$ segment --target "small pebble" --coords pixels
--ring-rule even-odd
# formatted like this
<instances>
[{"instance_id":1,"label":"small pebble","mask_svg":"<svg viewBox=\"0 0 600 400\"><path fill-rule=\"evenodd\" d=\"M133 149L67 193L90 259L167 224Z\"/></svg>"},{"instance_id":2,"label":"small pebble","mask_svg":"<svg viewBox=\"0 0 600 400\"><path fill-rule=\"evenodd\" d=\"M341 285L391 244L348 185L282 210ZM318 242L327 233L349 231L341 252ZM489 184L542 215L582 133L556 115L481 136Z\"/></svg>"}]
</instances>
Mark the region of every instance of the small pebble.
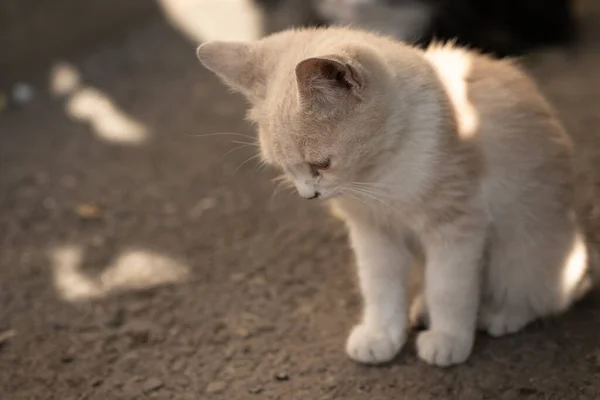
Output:
<instances>
[{"instance_id":1,"label":"small pebble","mask_svg":"<svg viewBox=\"0 0 600 400\"><path fill-rule=\"evenodd\" d=\"M538 392L535 389L527 387L522 387L518 389L519 394L525 396L534 395Z\"/></svg>"},{"instance_id":2,"label":"small pebble","mask_svg":"<svg viewBox=\"0 0 600 400\"><path fill-rule=\"evenodd\" d=\"M177 372L181 371L186 367L186 363L185 359L179 359L175 361L174 361L172 365L171 364L171 369L173 372Z\"/></svg>"},{"instance_id":3,"label":"small pebble","mask_svg":"<svg viewBox=\"0 0 600 400\"><path fill-rule=\"evenodd\" d=\"M216 205L216 200L213 198L205 198L200 200L197 204L193 206L189 213L190 218L191 218L195 219L200 217L204 212L215 207Z\"/></svg>"},{"instance_id":4,"label":"small pebble","mask_svg":"<svg viewBox=\"0 0 600 400\"><path fill-rule=\"evenodd\" d=\"M149 378L142 386L142 391L145 393L153 392L158 390L162 388L164 384L162 381L157 378Z\"/></svg>"},{"instance_id":5,"label":"small pebble","mask_svg":"<svg viewBox=\"0 0 600 400\"><path fill-rule=\"evenodd\" d=\"M132 346L143 345L148 343L150 339L150 333L147 331L138 330L140 331L134 331L130 333L131 344Z\"/></svg>"},{"instance_id":6,"label":"small pebble","mask_svg":"<svg viewBox=\"0 0 600 400\"><path fill-rule=\"evenodd\" d=\"M150 342L152 334L152 327L148 325L141 323L130 323L127 327L127 334L130 340L130 344L133 346L137 346L146 344Z\"/></svg>"},{"instance_id":7,"label":"small pebble","mask_svg":"<svg viewBox=\"0 0 600 400\"><path fill-rule=\"evenodd\" d=\"M280 372L275 375L275 379L280 382L288 381L290 379L288 374L283 372Z\"/></svg>"},{"instance_id":8,"label":"small pebble","mask_svg":"<svg viewBox=\"0 0 600 400\"><path fill-rule=\"evenodd\" d=\"M64 356L61 358L61 362L64 364L69 364L73 362L74 360L75 359L71 356Z\"/></svg>"},{"instance_id":9,"label":"small pebble","mask_svg":"<svg viewBox=\"0 0 600 400\"><path fill-rule=\"evenodd\" d=\"M97 378L93 380L91 384L92 387L96 387L100 386L103 382L103 379L99 378Z\"/></svg>"},{"instance_id":10,"label":"small pebble","mask_svg":"<svg viewBox=\"0 0 600 400\"><path fill-rule=\"evenodd\" d=\"M264 389L261 387L255 387L257 388L252 388L248 390L249 394L256 395L262 393Z\"/></svg>"},{"instance_id":11,"label":"small pebble","mask_svg":"<svg viewBox=\"0 0 600 400\"><path fill-rule=\"evenodd\" d=\"M241 338L244 339L250 338L252 336L251 332L247 329L243 327L239 327L234 330L235 334Z\"/></svg>"},{"instance_id":12,"label":"small pebble","mask_svg":"<svg viewBox=\"0 0 600 400\"><path fill-rule=\"evenodd\" d=\"M372 388L369 384L360 384L358 390L359 388L359 392L370 392Z\"/></svg>"},{"instance_id":13,"label":"small pebble","mask_svg":"<svg viewBox=\"0 0 600 400\"><path fill-rule=\"evenodd\" d=\"M0 331L0 344L6 342L16 336L16 331L12 329L11 329L4 331Z\"/></svg>"},{"instance_id":14,"label":"small pebble","mask_svg":"<svg viewBox=\"0 0 600 400\"><path fill-rule=\"evenodd\" d=\"M97 206L93 204L87 204L83 203L85 204L79 204L76 208L76 212L81 218L86 219L96 219L100 217L101 216L101 212L98 206Z\"/></svg>"},{"instance_id":15,"label":"small pebble","mask_svg":"<svg viewBox=\"0 0 600 400\"><path fill-rule=\"evenodd\" d=\"M221 381L216 381L209 383L207 387L206 388L206 393L209 394L215 394L223 392L226 389L227 385L225 382Z\"/></svg>"}]
</instances>

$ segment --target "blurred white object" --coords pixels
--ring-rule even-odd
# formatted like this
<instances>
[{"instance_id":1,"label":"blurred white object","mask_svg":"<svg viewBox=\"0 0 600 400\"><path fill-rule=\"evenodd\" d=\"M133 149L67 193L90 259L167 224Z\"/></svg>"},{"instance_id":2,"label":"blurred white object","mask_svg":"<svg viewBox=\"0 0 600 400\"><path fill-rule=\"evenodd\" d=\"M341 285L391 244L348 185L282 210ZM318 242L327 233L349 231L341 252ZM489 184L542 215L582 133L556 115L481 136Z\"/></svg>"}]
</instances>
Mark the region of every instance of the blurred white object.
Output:
<instances>
[{"instance_id":1,"label":"blurred white object","mask_svg":"<svg viewBox=\"0 0 600 400\"><path fill-rule=\"evenodd\" d=\"M313 1L320 16L328 20L335 21L336 23L345 24L351 23L356 21L359 15L359 12L364 11L364 9L377 3L377 0L315 0Z\"/></svg>"},{"instance_id":2,"label":"blurred white object","mask_svg":"<svg viewBox=\"0 0 600 400\"><path fill-rule=\"evenodd\" d=\"M14 100L17 104L23 105L29 102L33 99L34 95L33 88L29 84L21 82L22 83L17 83L14 87L12 92L12 96Z\"/></svg>"},{"instance_id":3,"label":"blurred white object","mask_svg":"<svg viewBox=\"0 0 600 400\"><path fill-rule=\"evenodd\" d=\"M50 89L53 94L62 96L71 93L80 86L80 75L76 68L72 65L65 62L58 62L52 69L50 76Z\"/></svg>"},{"instance_id":4,"label":"blurred white object","mask_svg":"<svg viewBox=\"0 0 600 400\"><path fill-rule=\"evenodd\" d=\"M148 137L148 131L144 125L128 115L117 106L109 97L99 90L91 87L85 87L76 91L67 101L66 108L68 115L75 119L89 123L97 136L101 139L111 142L123 145L133 145L143 143Z\"/></svg>"},{"instance_id":5,"label":"blurred white object","mask_svg":"<svg viewBox=\"0 0 600 400\"><path fill-rule=\"evenodd\" d=\"M157 253L136 249L132 249L120 254L113 263L104 267L102 273L94 279L81 271L85 250L82 246L66 245L51 250L49 255L51 260L54 285L62 299L73 302L101 298L112 293L136 290L142 290L161 285L178 283L186 280L189 274L189 266L182 264L175 260Z\"/></svg>"},{"instance_id":6,"label":"blurred white object","mask_svg":"<svg viewBox=\"0 0 600 400\"><path fill-rule=\"evenodd\" d=\"M235 40L248 41L258 39L262 34L263 29L261 13L253 1L249 0L158 0L172 24L192 40L198 42L213 40Z\"/></svg>"},{"instance_id":7,"label":"blurred white object","mask_svg":"<svg viewBox=\"0 0 600 400\"><path fill-rule=\"evenodd\" d=\"M407 40L411 41L420 37L429 25L433 16L433 9L428 2L413 0L397 0L392 3L382 0L313 0L313 4L318 15L331 23L341 25L351 25L393 36L401 40Z\"/></svg>"}]
</instances>

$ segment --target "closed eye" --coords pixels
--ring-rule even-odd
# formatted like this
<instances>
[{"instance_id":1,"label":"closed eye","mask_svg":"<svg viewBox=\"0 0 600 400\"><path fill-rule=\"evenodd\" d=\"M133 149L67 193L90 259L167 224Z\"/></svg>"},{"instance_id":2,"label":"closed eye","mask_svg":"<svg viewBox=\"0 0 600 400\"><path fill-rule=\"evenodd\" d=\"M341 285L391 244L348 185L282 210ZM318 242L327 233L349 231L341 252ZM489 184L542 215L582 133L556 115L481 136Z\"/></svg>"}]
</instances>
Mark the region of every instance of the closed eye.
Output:
<instances>
[{"instance_id":1,"label":"closed eye","mask_svg":"<svg viewBox=\"0 0 600 400\"><path fill-rule=\"evenodd\" d=\"M332 159L328 158L326 159L321 161L310 163L309 164L310 167L313 172L316 171L320 171L329 169L331 165L331 160Z\"/></svg>"}]
</instances>

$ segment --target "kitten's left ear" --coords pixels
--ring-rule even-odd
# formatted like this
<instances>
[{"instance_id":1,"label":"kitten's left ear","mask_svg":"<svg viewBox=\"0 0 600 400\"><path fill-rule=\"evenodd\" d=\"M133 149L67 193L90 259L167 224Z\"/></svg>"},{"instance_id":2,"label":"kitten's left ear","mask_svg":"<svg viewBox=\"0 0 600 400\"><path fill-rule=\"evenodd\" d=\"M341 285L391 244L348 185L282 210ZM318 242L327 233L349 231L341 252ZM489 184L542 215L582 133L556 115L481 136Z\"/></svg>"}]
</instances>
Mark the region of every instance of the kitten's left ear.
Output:
<instances>
[{"instance_id":1,"label":"kitten's left ear","mask_svg":"<svg viewBox=\"0 0 600 400\"><path fill-rule=\"evenodd\" d=\"M340 57L334 56L309 58L302 61L296 66L296 77L299 93L302 100L306 105L316 103L320 106L336 106L343 102L362 100L361 91L364 85L364 73L362 69L359 65L354 65L348 60L344 60Z\"/></svg>"},{"instance_id":2,"label":"kitten's left ear","mask_svg":"<svg viewBox=\"0 0 600 400\"><path fill-rule=\"evenodd\" d=\"M229 86L245 95L252 101L259 99L264 95L265 77L264 70L257 47L254 43L237 42L212 41L200 45L197 50L197 54L198 58L202 64L217 75Z\"/></svg>"}]
</instances>

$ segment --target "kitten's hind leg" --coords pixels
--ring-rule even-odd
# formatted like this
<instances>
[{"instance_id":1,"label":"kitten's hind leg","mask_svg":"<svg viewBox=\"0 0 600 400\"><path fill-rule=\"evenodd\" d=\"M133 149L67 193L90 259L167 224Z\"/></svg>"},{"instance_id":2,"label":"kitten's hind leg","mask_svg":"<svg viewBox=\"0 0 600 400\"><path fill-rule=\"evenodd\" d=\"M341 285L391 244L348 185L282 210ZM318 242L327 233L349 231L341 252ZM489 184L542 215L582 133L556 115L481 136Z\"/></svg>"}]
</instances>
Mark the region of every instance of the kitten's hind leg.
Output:
<instances>
[{"instance_id":1,"label":"kitten's hind leg","mask_svg":"<svg viewBox=\"0 0 600 400\"><path fill-rule=\"evenodd\" d=\"M555 217L553 231L544 230L536 226L530 227L530 235L516 235L510 230L499 230L499 235L491 249L490 262L486 280L485 299L479 318L479 327L496 337L517 332L534 320L563 312L579 299L584 288L589 287L588 275L587 248L584 240L572 219Z\"/></svg>"},{"instance_id":2,"label":"kitten's hind leg","mask_svg":"<svg viewBox=\"0 0 600 400\"><path fill-rule=\"evenodd\" d=\"M520 306L504 306L500 309L494 309L491 307L483 307L480 314L478 324L481 329L487 332L490 336L499 337L515 333L520 330L535 319L535 314L524 304Z\"/></svg>"}]
</instances>

